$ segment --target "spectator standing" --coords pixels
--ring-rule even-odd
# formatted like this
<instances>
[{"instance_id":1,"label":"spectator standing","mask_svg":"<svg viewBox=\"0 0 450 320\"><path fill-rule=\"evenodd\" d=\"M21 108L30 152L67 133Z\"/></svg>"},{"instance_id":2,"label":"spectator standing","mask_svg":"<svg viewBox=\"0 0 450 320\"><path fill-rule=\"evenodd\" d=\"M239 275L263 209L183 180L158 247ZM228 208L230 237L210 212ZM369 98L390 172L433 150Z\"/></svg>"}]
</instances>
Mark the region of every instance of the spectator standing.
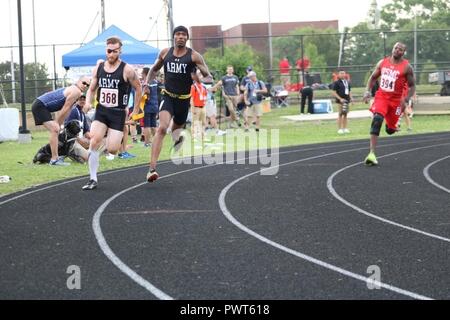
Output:
<instances>
[{"instance_id":1,"label":"spectator standing","mask_svg":"<svg viewBox=\"0 0 450 320\"><path fill-rule=\"evenodd\" d=\"M350 103L352 99L351 89L351 85L347 79L345 71L339 71L339 76L338 74L339 79L333 83L333 94L339 106L337 123L338 127L338 134L350 133L349 129L347 128L348 124L347 115L348 115Z\"/></svg>"},{"instance_id":2,"label":"spectator standing","mask_svg":"<svg viewBox=\"0 0 450 320\"><path fill-rule=\"evenodd\" d=\"M290 84L290 72L291 66L287 57L288 56L284 56L280 61L279 63L279 67L280 79L283 86L285 90L289 90Z\"/></svg>"},{"instance_id":3,"label":"spectator standing","mask_svg":"<svg viewBox=\"0 0 450 320\"><path fill-rule=\"evenodd\" d=\"M237 116L237 108L239 100L239 79L234 73L234 67L231 65L227 65L227 74L218 81L216 85L212 87L213 92L222 86L222 95L224 99L230 114L230 127L235 127L240 126L239 120Z\"/></svg>"},{"instance_id":4,"label":"spectator standing","mask_svg":"<svg viewBox=\"0 0 450 320\"><path fill-rule=\"evenodd\" d=\"M249 122L248 118L253 116L253 121L256 125L255 130L258 132L260 128L261 120L260 120L263 113L261 104L264 97L263 94L267 94L267 89L264 83L258 80L255 72L251 71L249 74L250 81L247 85L244 93L244 97L247 108L245 115L245 128L247 132L248 130Z\"/></svg>"},{"instance_id":5,"label":"spectator standing","mask_svg":"<svg viewBox=\"0 0 450 320\"><path fill-rule=\"evenodd\" d=\"M313 106L313 88L310 86L305 86L300 90L301 102L301 107L300 114L303 114L305 110L305 105L307 100L308 107L307 108L307 113L312 114L314 113Z\"/></svg>"},{"instance_id":6,"label":"spectator standing","mask_svg":"<svg viewBox=\"0 0 450 320\"><path fill-rule=\"evenodd\" d=\"M217 108L215 99L214 95L215 91L213 88L213 77L201 77L203 85L207 88L207 97L205 107L206 117L206 122L208 127L208 122L211 129L215 131L216 135L220 136L226 134L226 132L219 129L216 117L217 115Z\"/></svg>"},{"instance_id":7,"label":"spectator standing","mask_svg":"<svg viewBox=\"0 0 450 320\"><path fill-rule=\"evenodd\" d=\"M201 83L200 78L197 72L196 68L194 68L191 74L193 82L191 89L191 101L190 99L192 118L192 124L191 129L193 138L196 139L200 136L203 143L206 123L206 116L205 107L208 93L206 87Z\"/></svg>"},{"instance_id":8,"label":"spectator standing","mask_svg":"<svg viewBox=\"0 0 450 320\"><path fill-rule=\"evenodd\" d=\"M304 74L309 72L310 65L310 61L308 57L306 56L302 57L304 58L299 58L296 62L296 68L298 72L299 76L299 82L305 85L307 84L305 80Z\"/></svg>"}]
</instances>

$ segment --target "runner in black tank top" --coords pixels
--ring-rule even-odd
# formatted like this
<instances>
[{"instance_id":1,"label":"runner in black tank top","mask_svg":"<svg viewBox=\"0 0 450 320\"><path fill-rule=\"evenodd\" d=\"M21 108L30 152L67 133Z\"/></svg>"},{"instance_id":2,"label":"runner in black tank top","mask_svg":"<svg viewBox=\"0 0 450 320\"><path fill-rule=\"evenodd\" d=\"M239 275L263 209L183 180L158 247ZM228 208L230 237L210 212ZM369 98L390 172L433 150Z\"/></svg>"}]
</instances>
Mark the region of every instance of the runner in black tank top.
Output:
<instances>
[{"instance_id":1,"label":"runner in black tank top","mask_svg":"<svg viewBox=\"0 0 450 320\"><path fill-rule=\"evenodd\" d=\"M165 88L167 92L179 95L189 95L192 82L191 74L194 69L196 65L192 60L192 49L187 47L187 53L181 57L177 57L173 55L174 47L172 47L167 54L164 59Z\"/></svg>"},{"instance_id":2,"label":"runner in black tank top","mask_svg":"<svg viewBox=\"0 0 450 320\"><path fill-rule=\"evenodd\" d=\"M97 72L98 85L97 94L97 99L98 103L96 107L101 106L109 108L125 109L128 104L129 95L131 90L131 86L130 83L125 81L123 74L126 63L122 61L119 66L114 72L110 73L106 72L104 68L104 61L99 66Z\"/></svg>"},{"instance_id":3,"label":"runner in black tank top","mask_svg":"<svg viewBox=\"0 0 450 320\"><path fill-rule=\"evenodd\" d=\"M163 49L148 76L147 83L150 83L156 76L158 71L163 67L165 72L165 88L163 98L160 107L159 117L160 123L152 145L150 169L147 175L147 182L154 182L159 176L156 170L156 166L162 147L163 140L166 134L173 117L171 129L174 142L173 151L178 151L181 147L184 137L180 134L185 125L190 106L190 90L192 83L191 72L197 67L206 78L211 76L202 56L196 51L186 47L186 43L189 38L189 32L183 25L175 28L173 32L174 42L174 47Z\"/></svg>"},{"instance_id":4,"label":"runner in black tank top","mask_svg":"<svg viewBox=\"0 0 450 320\"><path fill-rule=\"evenodd\" d=\"M106 61L97 64L93 71L91 84L87 96L87 104L92 105L96 96L97 101L95 117L91 127L91 138L89 152L89 162L90 179L87 184L82 187L83 190L91 190L97 188L97 172L99 165L99 155L98 148L103 142L105 135L107 135L106 144L106 148L109 153L115 154L120 148L124 134L123 133L126 117L129 94L132 86L135 90L135 95L133 115L139 113L140 110L139 105L142 93L141 86L137 75L134 69L129 65L119 59L122 48L122 41L117 37L109 37L106 42Z\"/></svg>"}]
</instances>

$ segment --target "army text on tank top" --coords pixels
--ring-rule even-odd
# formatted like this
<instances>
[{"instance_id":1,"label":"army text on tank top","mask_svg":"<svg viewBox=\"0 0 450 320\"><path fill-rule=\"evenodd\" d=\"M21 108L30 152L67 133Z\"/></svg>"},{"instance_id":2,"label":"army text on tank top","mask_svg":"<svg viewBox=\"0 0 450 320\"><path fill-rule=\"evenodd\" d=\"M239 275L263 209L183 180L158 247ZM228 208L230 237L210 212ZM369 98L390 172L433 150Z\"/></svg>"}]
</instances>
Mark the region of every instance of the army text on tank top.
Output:
<instances>
[{"instance_id":1,"label":"army text on tank top","mask_svg":"<svg viewBox=\"0 0 450 320\"><path fill-rule=\"evenodd\" d=\"M114 108L125 109L128 104L129 95L131 88L130 83L125 81L123 76L124 70L126 63L122 61L119 66L114 72L110 73L106 72L104 68L104 63L100 64L97 71L98 86L97 95L97 100L99 105L109 108Z\"/></svg>"},{"instance_id":2,"label":"army text on tank top","mask_svg":"<svg viewBox=\"0 0 450 320\"><path fill-rule=\"evenodd\" d=\"M193 82L191 76L192 71L196 65L192 60L192 49L187 47L187 53L181 57L177 57L173 55L174 47L172 47L167 54L164 59L165 90L166 90L170 93L178 95L186 95L190 93L191 86Z\"/></svg>"}]
</instances>

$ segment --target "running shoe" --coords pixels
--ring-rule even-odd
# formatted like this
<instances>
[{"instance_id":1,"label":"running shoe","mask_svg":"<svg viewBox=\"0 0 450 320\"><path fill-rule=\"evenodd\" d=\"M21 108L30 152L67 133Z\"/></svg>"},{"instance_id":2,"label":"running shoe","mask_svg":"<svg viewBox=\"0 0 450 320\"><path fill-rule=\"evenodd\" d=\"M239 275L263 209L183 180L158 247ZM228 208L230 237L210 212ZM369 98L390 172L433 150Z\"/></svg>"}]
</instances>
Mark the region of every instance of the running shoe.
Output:
<instances>
[{"instance_id":1,"label":"running shoe","mask_svg":"<svg viewBox=\"0 0 450 320\"><path fill-rule=\"evenodd\" d=\"M217 136L221 136L226 134L228 132L224 131L221 131L223 130L218 129L216 133Z\"/></svg>"},{"instance_id":2,"label":"running shoe","mask_svg":"<svg viewBox=\"0 0 450 320\"><path fill-rule=\"evenodd\" d=\"M155 169L151 169L147 174L147 178L146 176L148 182L150 183L155 181L159 178L159 174L157 173Z\"/></svg>"},{"instance_id":3,"label":"running shoe","mask_svg":"<svg viewBox=\"0 0 450 320\"><path fill-rule=\"evenodd\" d=\"M125 152L121 153L119 153L118 157L121 159L128 159L135 158L136 156L127 152L126 150Z\"/></svg>"},{"instance_id":4,"label":"running shoe","mask_svg":"<svg viewBox=\"0 0 450 320\"><path fill-rule=\"evenodd\" d=\"M365 164L369 166L373 166L378 165L378 162L374 152L371 151L368 155L365 160Z\"/></svg>"},{"instance_id":5,"label":"running shoe","mask_svg":"<svg viewBox=\"0 0 450 320\"><path fill-rule=\"evenodd\" d=\"M178 152L181 148L183 144L184 140L184 136L182 135L180 135L177 141L176 140L172 148L172 149L174 152Z\"/></svg>"},{"instance_id":6,"label":"running shoe","mask_svg":"<svg viewBox=\"0 0 450 320\"><path fill-rule=\"evenodd\" d=\"M97 181L96 181L92 179L90 179L87 184L82 187L82 190L91 190L96 189L98 185Z\"/></svg>"},{"instance_id":7,"label":"running shoe","mask_svg":"<svg viewBox=\"0 0 450 320\"><path fill-rule=\"evenodd\" d=\"M69 163L65 163L63 159L59 158L56 160L51 160L49 161L49 165L54 166L68 166L71 164Z\"/></svg>"}]
</instances>

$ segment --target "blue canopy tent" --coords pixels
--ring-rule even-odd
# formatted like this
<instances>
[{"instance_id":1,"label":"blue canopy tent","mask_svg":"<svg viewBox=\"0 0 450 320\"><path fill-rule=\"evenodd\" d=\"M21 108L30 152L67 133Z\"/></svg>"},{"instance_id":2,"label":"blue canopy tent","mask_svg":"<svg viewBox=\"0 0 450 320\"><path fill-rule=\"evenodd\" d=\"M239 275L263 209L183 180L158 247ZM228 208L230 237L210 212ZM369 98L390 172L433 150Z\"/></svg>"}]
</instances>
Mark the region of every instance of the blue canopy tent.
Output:
<instances>
[{"instance_id":1,"label":"blue canopy tent","mask_svg":"<svg viewBox=\"0 0 450 320\"><path fill-rule=\"evenodd\" d=\"M97 61L106 58L106 39L112 36L117 36L121 39L123 44L121 58L124 61L130 64L154 64L159 53L159 49L155 48L137 40L112 24L109 28L85 45L77 49L62 56L62 61L63 67L67 70L72 67L95 66Z\"/></svg>"}]
</instances>

